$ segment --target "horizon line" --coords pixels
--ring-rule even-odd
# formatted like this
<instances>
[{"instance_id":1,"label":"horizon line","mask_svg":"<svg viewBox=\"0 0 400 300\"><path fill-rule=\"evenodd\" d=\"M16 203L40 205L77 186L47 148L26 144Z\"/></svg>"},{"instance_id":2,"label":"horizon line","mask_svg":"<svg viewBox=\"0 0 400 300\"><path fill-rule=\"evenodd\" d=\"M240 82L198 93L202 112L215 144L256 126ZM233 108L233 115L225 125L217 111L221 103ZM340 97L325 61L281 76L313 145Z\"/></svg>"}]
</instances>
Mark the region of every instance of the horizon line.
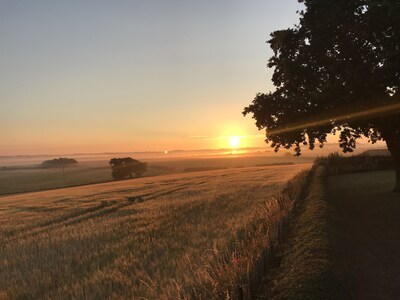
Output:
<instances>
[{"instance_id":1,"label":"horizon line","mask_svg":"<svg viewBox=\"0 0 400 300\"><path fill-rule=\"evenodd\" d=\"M68 153L46 154L18 154L0 155L0 159L8 158L13 157L38 157L69 156L76 156L80 155L84 156L95 155L121 154L153 154L157 153L161 154L165 154L181 152L190 152L213 151L227 151L250 150L264 149L266 150L275 151L269 145L264 147L251 147L229 148L213 148L191 149L184 149L164 150L160 150L130 151L116 151L94 152L86 152ZM361 145L368 145L374 148L382 149L386 149L386 146L367 143L361 143ZM325 143L324 146L333 145L337 145L340 143ZM291 151L287 150L281 149L284 151ZM167 153L164 152L167 151Z\"/></svg>"}]
</instances>

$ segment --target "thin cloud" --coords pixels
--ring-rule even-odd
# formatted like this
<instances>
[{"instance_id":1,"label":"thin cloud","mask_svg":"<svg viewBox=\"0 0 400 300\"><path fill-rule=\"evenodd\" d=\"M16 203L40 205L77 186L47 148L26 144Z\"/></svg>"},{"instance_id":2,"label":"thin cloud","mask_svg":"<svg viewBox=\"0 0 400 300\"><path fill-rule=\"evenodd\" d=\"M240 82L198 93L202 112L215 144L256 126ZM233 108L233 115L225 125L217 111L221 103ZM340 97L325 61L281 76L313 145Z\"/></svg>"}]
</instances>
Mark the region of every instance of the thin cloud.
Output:
<instances>
[{"instance_id":1,"label":"thin cloud","mask_svg":"<svg viewBox=\"0 0 400 300\"><path fill-rule=\"evenodd\" d=\"M185 138L192 139L209 139L209 137L207 136L189 136Z\"/></svg>"}]
</instances>

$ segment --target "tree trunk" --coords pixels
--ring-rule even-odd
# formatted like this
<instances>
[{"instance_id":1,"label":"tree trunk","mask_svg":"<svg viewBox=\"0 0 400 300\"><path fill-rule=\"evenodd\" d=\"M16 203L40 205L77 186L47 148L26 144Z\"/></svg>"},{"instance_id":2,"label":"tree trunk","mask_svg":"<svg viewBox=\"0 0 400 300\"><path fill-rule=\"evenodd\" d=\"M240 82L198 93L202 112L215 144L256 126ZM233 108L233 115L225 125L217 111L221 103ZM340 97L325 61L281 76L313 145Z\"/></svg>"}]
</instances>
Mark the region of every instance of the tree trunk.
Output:
<instances>
[{"instance_id":1,"label":"tree trunk","mask_svg":"<svg viewBox=\"0 0 400 300\"><path fill-rule=\"evenodd\" d=\"M396 183L395 187L394 192L399 193L400 193L400 163L398 162L397 161L396 168Z\"/></svg>"},{"instance_id":2,"label":"tree trunk","mask_svg":"<svg viewBox=\"0 0 400 300\"><path fill-rule=\"evenodd\" d=\"M390 152L395 164L396 177L396 181L395 185L394 192L400 193L400 131L397 131L385 137L386 142L388 149Z\"/></svg>"},{"instance_id":3,"label":"tree trunk","mask_svg":"<svg viewBox=\"0 0 400 300\"><path fill-rule=\"evenodd\" d=\"M397 193L400 193L400 160L398 157L397 159L392 155L393 159L394 157L395 164L396 180L395 187L393 191Z\"/></svg>"}]
</instances>

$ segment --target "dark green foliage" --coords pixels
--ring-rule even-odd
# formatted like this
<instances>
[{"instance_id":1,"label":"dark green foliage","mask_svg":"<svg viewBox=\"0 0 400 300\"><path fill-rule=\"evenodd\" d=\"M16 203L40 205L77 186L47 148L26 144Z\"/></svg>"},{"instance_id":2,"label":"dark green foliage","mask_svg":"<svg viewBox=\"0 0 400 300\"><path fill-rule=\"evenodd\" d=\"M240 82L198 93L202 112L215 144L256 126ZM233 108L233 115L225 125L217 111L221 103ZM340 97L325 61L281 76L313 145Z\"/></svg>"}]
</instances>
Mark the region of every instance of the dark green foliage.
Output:
<instances>
[{"instance_id":1,"label":"dark green foliage","mask_svg":"<svg viewBox=\"0 0 400 300\"><path fill-rule=\"evenodd\" d=\"M395 161L397 173L397 188L400 192L400 56L398 55L400 47L400 2L396 0L301 0L305 5L305 10L300 13L300 22L296 27L273 32L269 43L275 54L270 58L268 66L274 69L273 82L276 88L274 92L257 94L252 104L245 108L244 114L252 113L258 129L266 129L266 139L277 152L281 146L288 149L294 146L296 154L300 156L300 145L307 145L312 150L318 142L322 148L328 134L340 132L340 146L344 152L351 152L356 146L356 140L365 136L373 143L384 139Z\"/></svg>"},{"instance_id":2,"label":"dark green foliage","mask_svg":"<svg viewBox=\"0 0 400 300\"><path fill-rule=\"evenodd\" d=\"M132 178L132 173L135 173L136 176L139 177L145 172L147 171L147 164L131 158L129 157L125 157L127 158L114 158L109 161L110 166L112 170L112 177L116 180L121 180L127 178Z\"/></svg>"},{"instance_id":3,"label":"dark green foliage","mask_svg":"<svg viewBox=\"0 0 400 300\"><path fill-rule=\"evenodd\" d=\"M58 159L47 160L42 163L42 167L47 167L45 168L52 167L59 167L64 166L77 164L78 162L77 160L70 158L56 158Z\"/></svg>"}]
</instances>

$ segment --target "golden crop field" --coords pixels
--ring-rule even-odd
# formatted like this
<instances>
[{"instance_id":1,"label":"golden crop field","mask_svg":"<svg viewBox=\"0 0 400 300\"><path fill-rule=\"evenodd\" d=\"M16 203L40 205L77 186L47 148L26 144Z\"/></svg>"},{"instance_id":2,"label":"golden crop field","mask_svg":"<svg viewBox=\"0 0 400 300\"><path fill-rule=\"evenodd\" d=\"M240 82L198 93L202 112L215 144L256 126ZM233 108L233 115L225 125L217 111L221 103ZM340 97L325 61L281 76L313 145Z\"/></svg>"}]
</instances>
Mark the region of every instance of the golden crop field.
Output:
<instances>
[{"instance_id":1,"label":"golden crop field","mask_svg":"<svg viewBox=\"0 0 400 300\"><path fill-rule=\"evenodd\" d=\"M207 277L207 268L218 263L218 257L234 251L234 242L240 241L248 225L258 218L265 217L260 214L260 209L284 187L286 182L303 170L308 169L311 165L293 165L289 166L256 167L169 175L40 192L0 197L0 298L20 298L29 299L48 298L57 299L84 298L88 299L113 298L157 299L172 298L181 295L191 296Z\"/></svg>"}]
</instances>

